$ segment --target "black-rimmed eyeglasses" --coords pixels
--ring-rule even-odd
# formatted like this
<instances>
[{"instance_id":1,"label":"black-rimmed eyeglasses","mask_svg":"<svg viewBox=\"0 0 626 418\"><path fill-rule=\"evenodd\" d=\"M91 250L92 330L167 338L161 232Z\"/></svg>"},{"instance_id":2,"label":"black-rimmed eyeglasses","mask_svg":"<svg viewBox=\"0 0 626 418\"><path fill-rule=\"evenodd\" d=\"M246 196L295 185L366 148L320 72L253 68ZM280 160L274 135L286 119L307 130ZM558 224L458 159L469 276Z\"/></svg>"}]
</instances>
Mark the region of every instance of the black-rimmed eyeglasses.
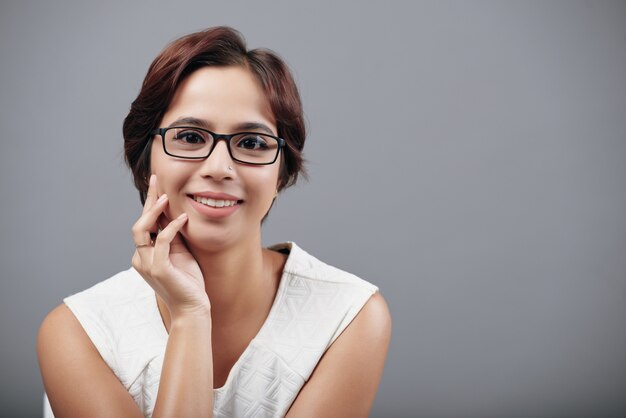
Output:
<instances>
[{"instance_id":1,"label":"black-rimmed eyeglasses","mask_svg":"<svg viewBox=\"0 0 626 418\"><path fill-rule=\"evenodd\" d=\"M281 149L285 144L284 139L263 133L253 132L241 132L230 134L218 134L205 129L191 126L176 126L165 128L159 128L152 131L150 136L159 135L163 138L163 149L166 154L178 158L198 160L208 158L214 149L219 140L225 140L232 160L247 164L260 165L274 164Z\"/></svg>"}]
</instances>

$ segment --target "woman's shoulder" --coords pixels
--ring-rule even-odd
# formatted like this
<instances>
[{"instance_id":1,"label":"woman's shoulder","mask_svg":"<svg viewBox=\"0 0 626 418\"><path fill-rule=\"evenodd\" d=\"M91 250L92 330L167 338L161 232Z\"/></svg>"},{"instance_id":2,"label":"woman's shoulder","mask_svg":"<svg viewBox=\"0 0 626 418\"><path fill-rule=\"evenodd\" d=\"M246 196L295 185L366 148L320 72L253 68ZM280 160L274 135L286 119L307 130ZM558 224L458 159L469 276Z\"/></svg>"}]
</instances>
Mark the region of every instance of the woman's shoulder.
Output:
<instances>
[{"instance_id":1,"label":"woman's shoulder","mask_svg":"<svg viewBox=\"0 0 626 418\"><path fill-rule=\"evenodd\" d=\"M264 343L285 360L289 367L306 380L288 415L312 414L322 416L339 413L354 414L354 405L368 405L363 403L363 395L373 399L382 371L391 335L391 318L388 307L377 286L357 276L321 261L291 242L269 247L274 250L289 252L281 295L281 304L270 319L271 331ZM341 411L341 407L350 409Z\"/></svg>"},{"instance_id":2,"label":"woman's shoulder","mask_svg":"<svg viewBox=\"0 0 626 418\"><path fill-rule=\"evenodd\" d=\"M328 264L309 253L292 241L273 245L268 248L277 251L289 252L289 256L284 268L284 272L290 276L311 281L323 282L341 285L346 285L364 290L371 293L378 291L378 287L366 280L342 269Z\"/></svg>"},{"instance_id":3,"label":"woman's shoulder","mask_svg":"<svg viewBox=\"0 0 626 418\"><path fill-rule=\"evenodd\" d=\"M144 381L138 377L145 375L148 381L155 382L153 377L160 365L167 341L167 334L158 310L155 292L133 268L121 272L86 289L64 298L62 303L52 310L42 322L38 335L38 352L40 359L48 364L49 373L60 364L66 364L72 356L80 356L89 367L97 367L102 374L116 375L115 381L132 394L135 399L140 398Z\"/></svg>"},{"instance_id":4,"label":"woman's shoulder","mask_svg":"<svg viewBox=\"0 0 626 418\"><path fill-rule=\"evenodd\" d=\"M161 347L167 339L158 311L155 292L133 268L121 272L86 289L63 299L64 308L59 308L64 314L73 316L72 320L80 324L109 367L115 372L124 367L125 358L118 358L119 353L129 353L148 349L143 347Z\"/></svg>"}]
</instances>

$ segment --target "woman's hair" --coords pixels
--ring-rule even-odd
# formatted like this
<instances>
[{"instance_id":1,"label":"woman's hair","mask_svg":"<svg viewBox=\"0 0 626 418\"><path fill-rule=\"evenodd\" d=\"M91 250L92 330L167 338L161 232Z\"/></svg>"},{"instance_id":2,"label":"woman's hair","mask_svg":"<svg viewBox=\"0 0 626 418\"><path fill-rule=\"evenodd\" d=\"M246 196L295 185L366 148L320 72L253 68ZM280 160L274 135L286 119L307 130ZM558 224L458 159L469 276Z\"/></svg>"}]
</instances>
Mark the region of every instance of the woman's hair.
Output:
<instances>
[{"instance_id":1,"label":"woman's hair","mask_svg":"<svg viewBox=\"0 0 626 418\"><path fill-rule=\"evenodd\" d=\"M305 140L305 125L301 102L297 87L287 66L278 55L267 49L246 50L245 40L239 32L229 27L216 27L184 36L170 43L153 61L144 80L139 94L132 104L130 111L123 124L125 159L132 172L135 186L139 191L142 205L145 201L150 173L150 133L160 122L182 80L196 70L206 66L241 66L246 68L258 79L267 98L276 121L277 135L285 140L286 146L283 150L279 178L278 191L295 184L299 174L306 175L303 165L302 151Z\"/></svg>"}]
</instances>

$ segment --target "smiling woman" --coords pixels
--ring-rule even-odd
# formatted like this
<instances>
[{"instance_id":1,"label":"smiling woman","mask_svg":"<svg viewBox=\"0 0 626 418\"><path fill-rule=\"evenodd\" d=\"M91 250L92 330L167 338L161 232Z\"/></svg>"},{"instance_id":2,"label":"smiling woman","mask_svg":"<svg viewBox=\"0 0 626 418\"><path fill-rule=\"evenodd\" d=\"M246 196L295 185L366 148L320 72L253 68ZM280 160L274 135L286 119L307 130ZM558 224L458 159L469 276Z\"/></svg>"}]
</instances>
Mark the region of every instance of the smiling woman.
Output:
<instances>
[{"instance_id":1,"label":"smiling woman","mask_svg":"<svg viewBox=\"0 0 626 418\"><path fill-rule=\"evenodd\" d=\"M169 45L154 61L124 123L125 153L145 209L131 230L136 247L131 268L67 298L43 320L38 337L38 354L50 416L119 416L234 417L367 416L381 378L390 337L391 321L387 306L375 285L321 262L291 242L261 247L261 224L281 190L295 183L301 171L305 132L299 94L288 69L274 53L266 50L246 50L242 37L233 29L220 27L185 36Z\"/></svg>"}]
</instances>

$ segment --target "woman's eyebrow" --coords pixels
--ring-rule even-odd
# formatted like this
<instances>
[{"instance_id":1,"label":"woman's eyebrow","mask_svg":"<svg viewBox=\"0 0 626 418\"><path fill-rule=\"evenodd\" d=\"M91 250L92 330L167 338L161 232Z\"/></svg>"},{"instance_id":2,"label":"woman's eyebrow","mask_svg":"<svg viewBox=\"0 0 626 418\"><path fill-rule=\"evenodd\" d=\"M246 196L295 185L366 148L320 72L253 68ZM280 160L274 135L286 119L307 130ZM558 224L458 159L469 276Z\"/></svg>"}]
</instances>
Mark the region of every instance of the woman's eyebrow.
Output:
<instances>
[{"instance_id":1,"label":"woman's eyebrow","mask_svg":"<svg viewBox=\"0 0 626 418\"><path fill-rule=\"evenodd\" d=\"M201 119L193 117L183 117L178 119L171 123L168 127L187 125L195 126L207 129L210 129L211 125L207 120ZM235 126L234 130L238 132L241 131L262 130L271 135L275 135L272 129L266 125L260 122L245 122Z\"/></svg>"},{"instance_id":2,"label":"woman's eyebrow","mask_svg":"<svg viewBox=\"0 0 626 418\"><path fill-rule=\"evenodd\" d=\"M168 127L170 127L188 125L200 127L208 129L210 127L208 122L202 119L191 117L182 117L172 122Z\"/></svg>"},{"instance_id":3,"label":"woman's eyebrow","mask_svg":"<svg viewBox=\"0 0 626 418\"><path fill-rule=\"evenodd\" d=\"M261 130L271 135L275 135L273 131L266 125L262 123L258 122L248 122L237 125L234 129L238 131Z\"/></svg>"}]
</instances>

